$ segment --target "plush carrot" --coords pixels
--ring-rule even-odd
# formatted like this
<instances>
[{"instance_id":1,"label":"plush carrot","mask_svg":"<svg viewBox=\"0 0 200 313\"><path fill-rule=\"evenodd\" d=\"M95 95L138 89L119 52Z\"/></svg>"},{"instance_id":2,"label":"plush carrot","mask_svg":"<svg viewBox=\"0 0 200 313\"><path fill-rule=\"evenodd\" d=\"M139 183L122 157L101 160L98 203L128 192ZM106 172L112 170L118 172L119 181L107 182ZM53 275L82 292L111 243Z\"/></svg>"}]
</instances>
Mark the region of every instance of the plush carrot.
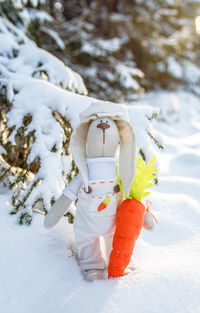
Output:
<instances>
[{"instance_id":1,"label":"plush carrot","mask_svg":"<svg viewBox=\"0 0 200 313\"><path fill-rule=\"evenodd\" d=\"M110 197L108 197L102 202L101 203L98 208L98 212L99 212L105 209L110 202L111 201Z\"/></svg>"},{"instance_id":2,"label":"plush carrot","mask_svg":"<svg viewBox=\"0 0 200 313\"><path fill-rule=\"evenodd\" d=\"M130 192L128 198L124 191L120 177L117 174L118 183L122 192L123 197L127 198L121 203L118 209L116 221L116 227L114 236L113 241L113 247L110 256L108 267L108 277L119 277L124 275L125 270L129 263L131 258L136 241L140 233L144 220L145 207L142 203L141 200L145 197L151 193L149 192L145 192L146 189L151 187L154 185L151 181L155 178L154 173L158 171L153 166L156 158L154 156L151 160L146 166L142 158L137 158L136 163L136 172L135 177L131 186Z\"/></svg>"}]
</instances>

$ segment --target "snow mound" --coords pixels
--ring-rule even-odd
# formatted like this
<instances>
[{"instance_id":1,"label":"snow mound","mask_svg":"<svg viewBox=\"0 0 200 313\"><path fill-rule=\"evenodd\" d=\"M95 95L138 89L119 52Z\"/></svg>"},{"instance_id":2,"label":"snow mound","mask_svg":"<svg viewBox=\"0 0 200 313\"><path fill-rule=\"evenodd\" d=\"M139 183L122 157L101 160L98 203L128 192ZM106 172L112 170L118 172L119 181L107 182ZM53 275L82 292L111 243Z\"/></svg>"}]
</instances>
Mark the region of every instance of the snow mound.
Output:
<instances>
[{"instance_id":1,"label":"snow mound","mask_svg":"<svg viewBox=\"0 0 200 313\"><path fill-rule=\"evenodd\" d=\"M200 272L199 266L200 252L200 229L199 225L200 215L200 176L192 169L189 176L189 169L195 159L195 165L200 158L198 150L200 144L199 130L200 121L199 112L200 104L199 99L187 93L156 93L147 95L145 102L152 105L162 99L160 105L162 110L163 98L167 103L172 98L176 99L180 112L179 119L170 122L163 120L154 123L154 127L165 139L166 148L163 153L159 153L160 169L160 184L153 190L149 199L153 202L152 210L160 223L152 234L143 230L136 247L131 264L134 268L133 273L120 278L90 283L84 281L77 262L71 249L74 245L72 227L64 217L56 227L48 231L43 228L44 215L37 215L30 227L19 226L14 218L10 218L7 213L10 207L9 194L1 195L0 224L0 243L1 249L0 270L0 300L2 312L40 313L75 313L79 312L88 313L119 313L123 312L132 313L172 313L177 312L186 313L191 312L195 313L199 312L200 303L199 296ZM75 110L79 107L83 108L88 105L88 98L71 94L70 99L79 99L73 102ZM75 126L77 117L73 117L73 106L69 106L67 111ZM60 103L67 101L68 93L58 91L62 100ZM137 119L136 115L132 113L131 118Z\"/></svg>"}]
</instances>

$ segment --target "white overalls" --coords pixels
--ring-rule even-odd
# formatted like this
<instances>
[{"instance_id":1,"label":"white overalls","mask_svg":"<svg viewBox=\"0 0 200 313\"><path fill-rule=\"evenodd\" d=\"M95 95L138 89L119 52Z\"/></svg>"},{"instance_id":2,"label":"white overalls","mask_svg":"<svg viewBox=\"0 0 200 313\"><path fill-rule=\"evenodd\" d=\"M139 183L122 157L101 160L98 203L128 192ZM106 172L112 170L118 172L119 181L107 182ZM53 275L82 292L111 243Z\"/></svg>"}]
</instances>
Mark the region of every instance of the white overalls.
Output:
<instances>
[{"instance_id":1,"label":"white overalls","mask_svg":"<svg viewBox=\"0 0 200 313\"><path fill-rule=\"evenodd\" d=\"M78 198L77 207L77 212L74 225L75 238L78 251L78 256L80 265L83 270L94 269L104 269L106 265L105 256L101 246L100 236L104 237L106 252L106 256L108 261L110 251L112 246L112 239L115 227L115 224L117 208L121 201L121 193L116 193L112 190L116 184L116 158L87 158L88 169L89 185L92 191L89 193L85 193L83 185L80 176L75 177L71 183L62 192L74 201ZM99 207L104 200L108 198L109 196L109 203L103 206Z\"/></svg>"}]
</instances>

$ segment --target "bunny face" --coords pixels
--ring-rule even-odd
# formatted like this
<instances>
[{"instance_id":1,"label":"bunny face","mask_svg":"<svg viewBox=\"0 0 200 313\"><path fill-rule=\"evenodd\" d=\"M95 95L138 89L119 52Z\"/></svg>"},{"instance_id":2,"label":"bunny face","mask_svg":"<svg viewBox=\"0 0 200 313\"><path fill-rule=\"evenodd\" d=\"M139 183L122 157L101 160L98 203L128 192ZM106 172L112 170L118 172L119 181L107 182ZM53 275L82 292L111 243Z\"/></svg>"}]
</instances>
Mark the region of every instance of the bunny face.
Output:
<instances>
[{"instance_id":1,"label":"bunny face","mask_svg":"<svg viewBox=\"0 0 200 313\"><path fill-rule=\"evenodd\" d=\"M128 112L125 105L110 103L112 102L101 102L93 102L86 110L80 113L80 122L73 131L70 142L70 146L73 157L81 175L85 190L88 190L88 176L87 157L115 157L115 155L119 141L120 141L119 166L119 173L126 194L129 194L130 187L134 177L135 173L136 138L135 137L135 133L133 128L129 121Z\"/></svg>"},{"instance_id":2,"label":"bunny face","mask_svg":"<svg viewBox=\"0 0 200 313\"><path fill-rule=\"evenodd\" d=\"M90 157L114 157L120 140L119 136L119 132L115 122L109 118L105 117L97 118L96 120L92 121L89 127L87 136L86 145L87 156Z\"/></svg>"}]
</instances>

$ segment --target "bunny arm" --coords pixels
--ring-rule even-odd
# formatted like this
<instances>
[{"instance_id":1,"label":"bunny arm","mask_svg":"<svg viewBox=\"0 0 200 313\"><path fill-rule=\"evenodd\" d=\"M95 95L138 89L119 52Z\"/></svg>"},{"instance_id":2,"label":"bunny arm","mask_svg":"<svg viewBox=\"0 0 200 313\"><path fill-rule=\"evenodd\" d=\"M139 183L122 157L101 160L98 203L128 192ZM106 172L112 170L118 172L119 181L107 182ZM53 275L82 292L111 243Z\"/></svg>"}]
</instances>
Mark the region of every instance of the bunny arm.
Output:
<instances>
[{"instance_id":1,"label":"bunny arm","mask_svg":"<svg viewBox=\"0 0 200 313\"><path fill-rule=\"evenodd\" d=\"M44 222L44 227L47 229L51 228L57 224L61 218L67 211L72 202L72 200L65 195L63 193L54 204L51 209L46 216Z\"/></svg>"},{"instance_id":2,"label":"bunny arm","mask_svg":"<svg viewBox=\"0 0 200 313\"><path fill-rule=\"evenodd\" d=\"M144 221L143 226L145 230L149 231L153 231L155 229L156 223L155 219L154 218L150 212L146 211L144 215Z\"/></svg>"},{"instance_id":3,"label":"bunny arm","mask_svg":"<svg viewBox=\"0 0 200 313\"><path fill-rule=\"evenodd\" d=\"M54 204L51 209L46 216L44 222L44 227L48 229L56 225L64 214L66 213L72 202L75 202L78 196L78 192L79 192L82 185L82 182L79 175L78 175L67 185L68 186L64 189L62 194Z\"/></svg>"}]
</instances>

